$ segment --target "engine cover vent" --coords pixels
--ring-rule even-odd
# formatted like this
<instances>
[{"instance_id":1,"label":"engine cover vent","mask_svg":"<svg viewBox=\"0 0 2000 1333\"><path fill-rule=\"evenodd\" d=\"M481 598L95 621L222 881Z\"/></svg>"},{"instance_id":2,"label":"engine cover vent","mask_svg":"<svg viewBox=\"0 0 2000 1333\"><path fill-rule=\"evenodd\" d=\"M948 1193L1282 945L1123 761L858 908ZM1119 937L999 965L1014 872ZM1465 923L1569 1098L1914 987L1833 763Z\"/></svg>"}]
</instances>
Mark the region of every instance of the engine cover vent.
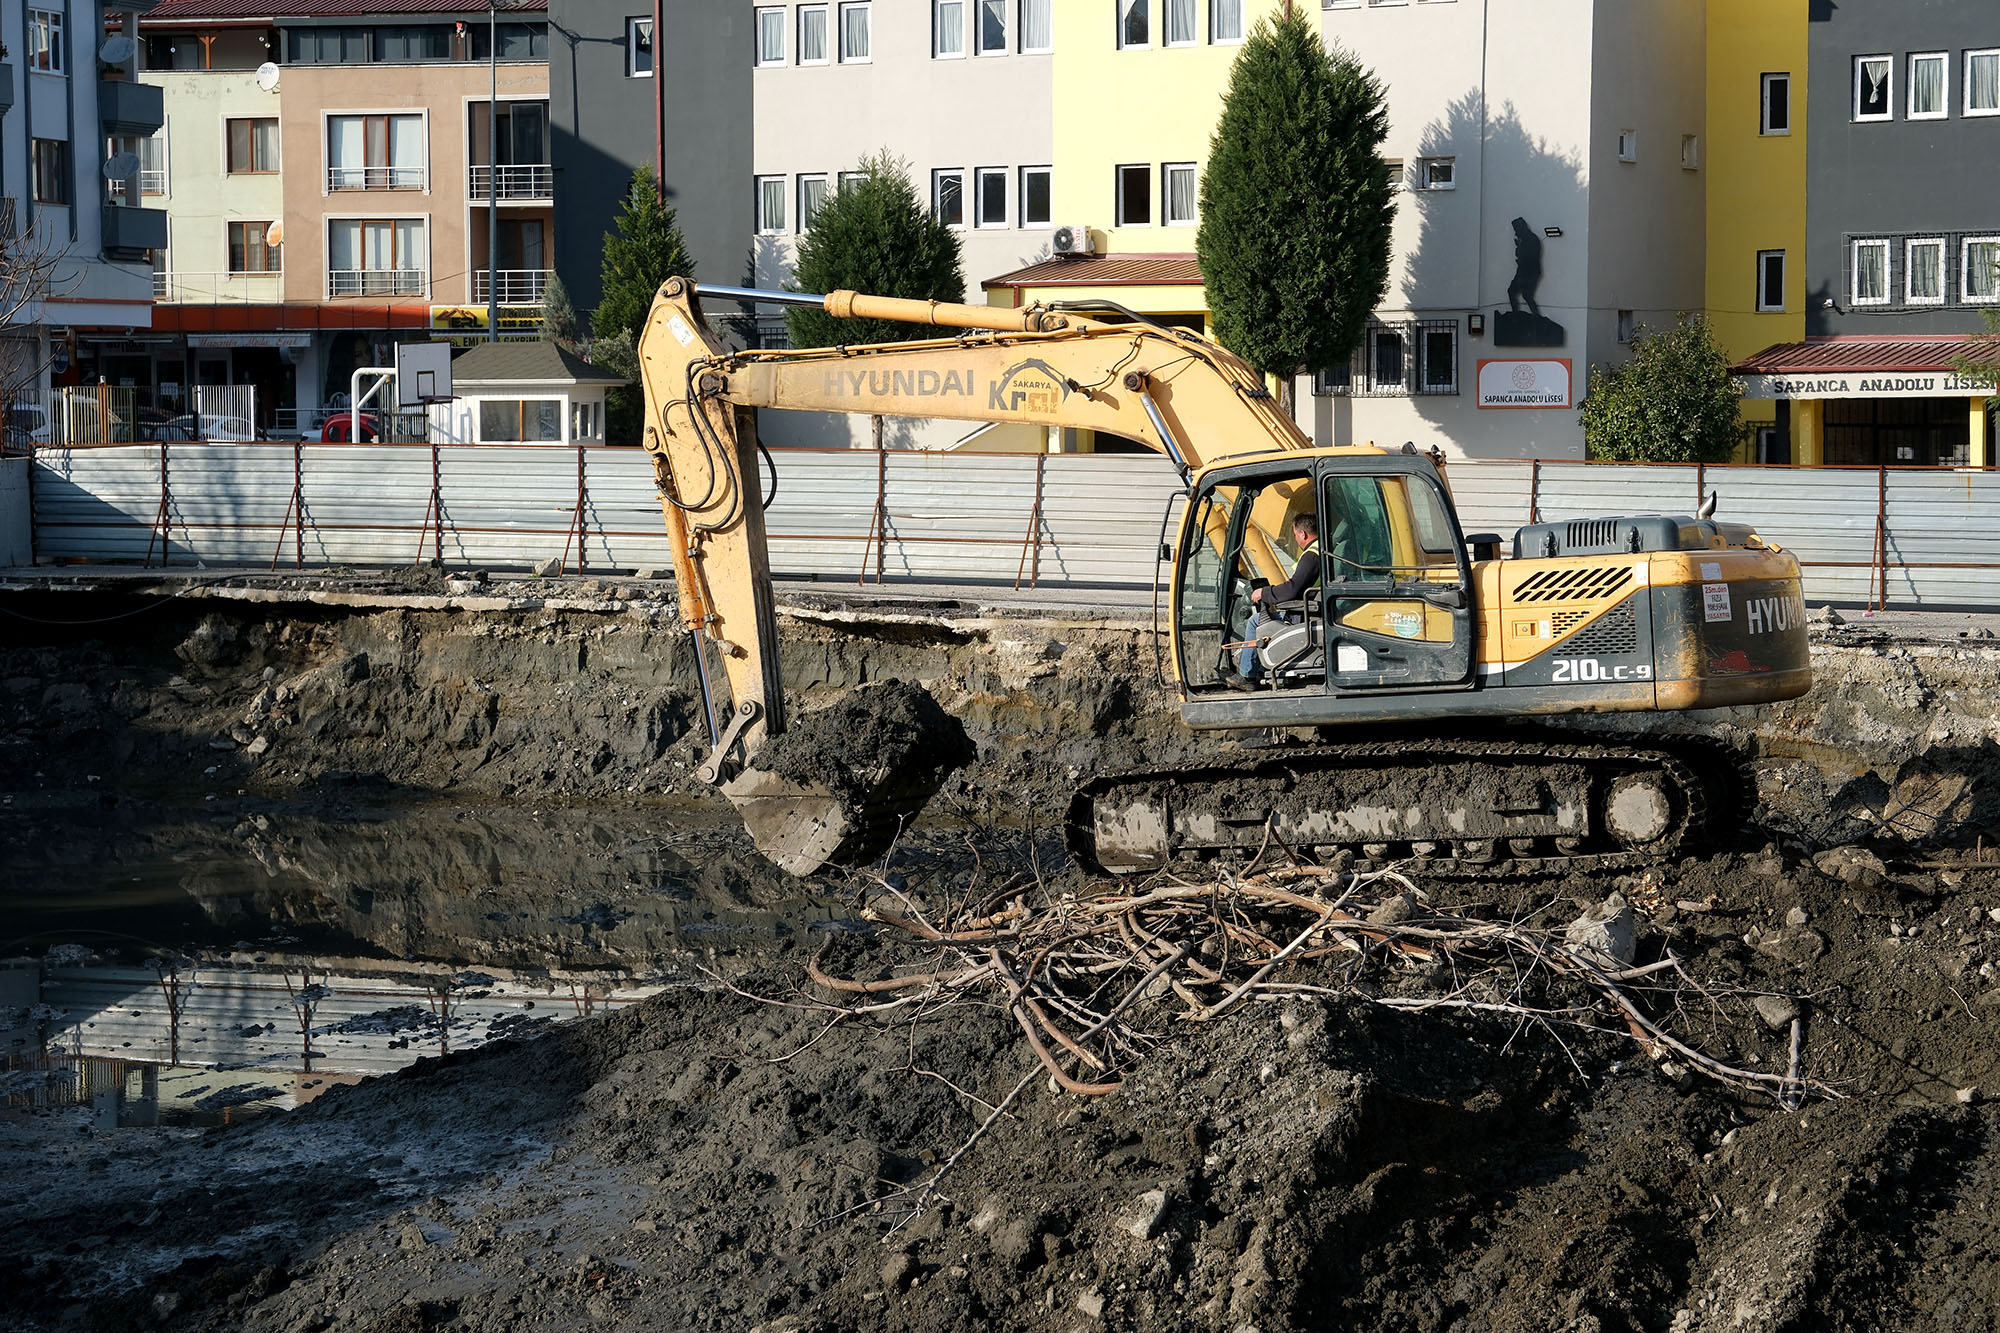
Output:
<instances>
[{"instance_id":1,"label":"engine cover vent","mask_svg":"<svg viewBox=\"0 0 2000 1333\"><path fill-rule=\"evenodd\" d=\"M1558 646L1556 652L1587 656L1601 656L1632 653L1638 650L1638 634L1637 619L1632 605L1628 600Z\"/></svg>"},{"instance_id":2,"label":"engine cover vent","mask_svg":"<svg viewBox=\"0 0 2000 1333\"><path fill-rule=\"evenodd\" d=\"M1633 568L1629 563L1606 567L1587 567L1542 571L1530 576L1515 587L1511 596L1519 603L1541 603L1565 601L1595 600L1620 591L1633 580Z\"/></svg>"}]
</instances>

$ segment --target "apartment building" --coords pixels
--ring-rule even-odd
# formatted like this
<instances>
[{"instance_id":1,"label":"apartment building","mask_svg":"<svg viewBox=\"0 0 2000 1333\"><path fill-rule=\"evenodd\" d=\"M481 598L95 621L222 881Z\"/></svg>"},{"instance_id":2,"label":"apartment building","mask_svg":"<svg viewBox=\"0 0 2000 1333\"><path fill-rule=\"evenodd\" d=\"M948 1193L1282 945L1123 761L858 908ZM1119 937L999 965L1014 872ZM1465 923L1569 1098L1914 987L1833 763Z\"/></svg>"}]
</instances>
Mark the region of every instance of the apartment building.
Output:
<instances>
[{"instance_id":1,"label":"apartment building","mask_svg":"<svg viewBox=\"0 0 2000 1333\"><path fill-rule=\"evenodd\" d=\"M2000 307L2000 186L1983 166L2000 150L2000 11L1987 0L1846 0L1788 5L1792 59L1803 57L1804 105L1793 105L1790 121L1805 131L1802 242L1783 259L1801 271L1786 289L1803 327L1750 353L1737 367L1759 424L1765 457L1808 464L1989 466L1993 463L1991 385L1954 374L1951 365L1985 329L1985 312ZM1748 189L1736 203L1750 206L1763 190Z\"/></svg>"},{"instance_id":2,"label":"apartment building","mask_svg":"<svg viewBox=\"0 0 2000 1333\"><path fill-rule=\"evenodd\" d=\"M354 368L390 364L398 340L484 336L490 290L506 333L537 330L541 294L552 267L554 172L548 86L548 27L544 0L511 0L495 9L467 10L459 0L401 0L391 9L348 0L165 0L141 20L143 81L161 90L166 122L147 152L172 220L166 245L154 255L158 343L130 377L171 408L195 385L254 386L258 429L309 431L347 389Z\"/></svg>"},{"instance_id":3,"label":"apartment building","mask_svg":"<svg viewBox=\"0 0 2000 1333\"><path fill-rule=\"evenodd\" d=\"M40 3L0 0L0 99L0 227L10 251L7 327L0 335L0 372L9 395L123 379L129 360L147 335L153 313L146 254L164 235L166 217L143 186L138 158L121 156L128 145L151 135L163 118L159 93L134 82L137 49L132 34L133 13L145 5Z\"/></svg>"}]
</instances>

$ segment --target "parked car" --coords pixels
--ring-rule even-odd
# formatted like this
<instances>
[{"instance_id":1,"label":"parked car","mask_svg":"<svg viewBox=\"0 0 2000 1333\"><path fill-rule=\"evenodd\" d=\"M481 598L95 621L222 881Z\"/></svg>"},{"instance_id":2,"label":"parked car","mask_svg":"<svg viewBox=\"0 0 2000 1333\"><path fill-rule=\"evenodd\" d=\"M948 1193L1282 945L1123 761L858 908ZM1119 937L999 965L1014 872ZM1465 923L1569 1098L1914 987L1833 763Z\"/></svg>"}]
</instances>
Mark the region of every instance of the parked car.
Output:
<instances>
[{"instance_id":1,"label":"parked car","mask_svg":"<svg viewBox=\"0 0 2000 1333\"><path fill-rule=\"evenodd\" d=\"M214 414L187 414L160 425L161 439L179 439L218 442L250 442L258 437L253 423L242 417Z\"/></svg>"},{"instance_id":2,"label":"parked car","mask_svg":"<svg viewBox=\"0 0 2000 1333\"><path fill-rule=\"evenodd\" d=\"M362 442L378 442L380 438L380 424L376 417L365 413L360 416L358 435L353 424L354 414L344 411L329 415L322 424L321 441L329 443Z\"/></svg>"}]
</instances>

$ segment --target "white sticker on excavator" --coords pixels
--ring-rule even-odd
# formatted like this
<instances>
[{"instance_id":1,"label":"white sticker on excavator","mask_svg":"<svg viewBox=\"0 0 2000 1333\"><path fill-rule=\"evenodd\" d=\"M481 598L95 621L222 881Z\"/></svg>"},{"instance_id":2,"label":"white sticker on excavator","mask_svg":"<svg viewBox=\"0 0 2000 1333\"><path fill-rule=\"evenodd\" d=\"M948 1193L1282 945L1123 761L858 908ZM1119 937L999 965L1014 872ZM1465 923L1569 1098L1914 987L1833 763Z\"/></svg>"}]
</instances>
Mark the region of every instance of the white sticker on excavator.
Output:
<instances>
[{"instance_id":1,"label":"white sticker on excavator","mask_svg":"<svg viewBox=\"0 0 2000 1333\"><path fill-rule=\"evenodd\" d=\"M689 346L694 340L694 334L689 325L678 315L670 316L667 326L670 332L682 346Z\"/></svg>"},{"instance_id":2,"label":"white sticker on excavator","mask_svg":"<svg viewBox=\"0 0 2000 1333\"><path fill-rule=\"evenodd\" d=\"M1700 569L1703 580L1718 580L1722 578L1722 569L1719 562L1701 562Z\"/></svg>"},{"instance_id":3,"label":"white sticker on excavator","mask_svg":"<svg viewBox=\"0 0 2000 1333\"><path fill-rule=\"evenodd\" d=\"M1728 583L1703 583L1704 612L1705 622L1725 622L1732 620L1732 610Z\"/></svg>"},{"instance_id":4,"label":"white sticker on excavator","mask_svg":"<svg viewBox=\"0 0 2000 1333\"><path fill-rule=\"evenodd\" d=\"M1339 644L1336 648L1336 670L1341 674L1368 671L1367 653L1362 647L1350 644Z\"/></svg>"}]
</instances>

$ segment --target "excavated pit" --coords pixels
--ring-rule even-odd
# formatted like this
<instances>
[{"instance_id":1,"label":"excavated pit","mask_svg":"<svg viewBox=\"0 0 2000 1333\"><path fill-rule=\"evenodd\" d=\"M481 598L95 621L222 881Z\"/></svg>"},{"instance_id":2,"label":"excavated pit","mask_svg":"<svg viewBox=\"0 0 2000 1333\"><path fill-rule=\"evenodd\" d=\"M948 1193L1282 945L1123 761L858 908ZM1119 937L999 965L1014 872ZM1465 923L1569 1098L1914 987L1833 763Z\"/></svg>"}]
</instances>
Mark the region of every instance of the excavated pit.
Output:
<instances>
[{"instance_id":1,"label":"excavated pit","mask_svg":"<svg viewBox=\"0 0 2000 1333\"><path fill-rule=\"evenodd\" d=\"M1639 962L1678 957L1710 985L1703 1040L1738 1064L1780 1067L1788 1039L1751 998L1784 999L1801 1018L1807 1071L1847 1094L1794 1109L1665 1074L1612 1028L1546 1033L1470 1013L1392 1011L1347 997L1304 995L1207 1024L1164 1021L1165 1043L1114 1096L1080 1100L1035 1083L952 1172L945 1205L903 1221L870 1202L954 1154L1031 1064L1007 1015L972 1001L937 1006L920 1022L828 1024L825 1010L755 1004L721 983L811 1006L808 958L866 977L903 959L863 916L888 891L917 902L976 901L1010 881L1088 888L1062 858L1060 820L1069 791L1099 771L1193 760L1218 741L1182 731L1155 683L1149 630L1133 621L795 601L784 612L785 674L804 737L857 735L857 686L915 682L961 725L976 751L874 873L793 880L762 864L694 769L704 757L690 657L667 600L646 584L499 588L461 599L333 581L162 598L114 592L14 594L0 661L0 841L12 955L60 984L36 1015L6 968L12 1072L0 1125L0 1281L20 1328L468 1330L556 1327L807 1329L1981 1329L2000 1323L1992 1209L2000 1162L2000 860L1994 857L2000 646L1943 623L1893 637L1862 625L1816 627L1814 693L1777 708L1584 727L1714 735L1752 752L1762 805L1744 832L1655 870L1435 887L1451 905L1509 920L1565 921L1617 892L1639 902ZM153 1022L166 990L142 964L169 954L187 957L197 1006L239 984L264 1007L224 1033L242 1070L182 1057L215 1108L279 1082L299 1109L154 1127L119 1124L121 1101L64 1100L19 1082L37 1043ZM316 1024L305 1071L281 975L379 987L373 1010ZM91 1017L55 1011L102 991L116 1001Z\"/></svg>"}]
</instances>

